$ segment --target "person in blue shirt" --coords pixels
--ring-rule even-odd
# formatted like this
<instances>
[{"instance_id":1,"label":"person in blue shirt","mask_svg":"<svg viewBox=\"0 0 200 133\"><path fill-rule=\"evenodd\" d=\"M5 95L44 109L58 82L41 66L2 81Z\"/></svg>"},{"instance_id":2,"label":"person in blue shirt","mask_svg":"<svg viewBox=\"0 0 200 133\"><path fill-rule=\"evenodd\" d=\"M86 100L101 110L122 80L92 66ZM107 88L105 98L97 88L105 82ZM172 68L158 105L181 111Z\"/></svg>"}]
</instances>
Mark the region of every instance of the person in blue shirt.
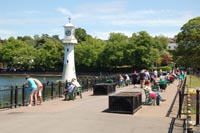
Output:
<instances>
[{"instance_id":1,"label":"person in blue shirt","mask_svg":"<svg viewBox=\"0 0 200 133\"><path fill-rule=\"evenodd\" d=\"M29 94L29 105L27 106L32 106L33 104L33 97L35 100L35 105L37 105L37 96L38 90L37 85L34 81L33 78L31 78L28 74L26 77L25 85L27 85L30 93Z\"/></svg>"},{"instance_id":2,"label":"person in blue shirt","mask_svg":"<svg viewBox=\"0 0 200 133\"><path fill-rule=\"evenodd\" d=\"M181 71L180 76L180 80L183 81L185 77L185 75L184 71Z\"/></svg>"}]
</instances>

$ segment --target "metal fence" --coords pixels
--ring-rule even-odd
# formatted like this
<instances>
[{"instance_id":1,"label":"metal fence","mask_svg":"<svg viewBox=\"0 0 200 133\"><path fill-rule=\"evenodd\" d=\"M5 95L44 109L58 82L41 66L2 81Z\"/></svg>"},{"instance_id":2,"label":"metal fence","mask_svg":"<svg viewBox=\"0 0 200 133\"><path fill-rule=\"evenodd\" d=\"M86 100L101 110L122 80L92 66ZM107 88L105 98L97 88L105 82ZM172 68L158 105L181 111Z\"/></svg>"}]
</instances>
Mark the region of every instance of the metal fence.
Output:
<instances>
[{"instance_id":1,"label":"metal fence","mask_svg":"<svg viewBox=\"0 0 200 133\"><path fill-rule=\"evenodd\" d=\"M10 86L5 87L7 88L0 89L0 109L5 108L15 108L21 106L26 106L29 102L29 96L26 92L26 90L25 86L21 85L22 86L16 85L12 85ZM60 81L55 81L50 82L47 82L43 83L43 92L42 90L43 101L49 100L61 97L63 94L64 88L66 87L66 83L64 83ZM113 80L112 81L117 83L118 81L118 75L112 75L110 76L96 76L80 77L77 79L81 86L82 86L82 90L83 92L85 91L92 90L94 84L101 83L103 83L109 80Z\"/></svg>"},{"instance_id":2,"label":"metal fence","mask_svg":"<svg viewBox=\"0 0 200 133\"><path fill-rule=\"evenodd\" d=\"M179 106L178 117L181 118L181 115L185 115L186 116L185 121L185 125L184 129L189 133L192 133L193 131L193 127L191 126L195 125L195 126L199 125L200 121L200 99L199 94L200 96L200 91L198 88L194 94L189 93L189 89L186 84L186 77L179 85L178 92L179 90ZM195 123L193 123L192 119L192 115L194 115L196 116Z\"/></svg>"}]
</instances>

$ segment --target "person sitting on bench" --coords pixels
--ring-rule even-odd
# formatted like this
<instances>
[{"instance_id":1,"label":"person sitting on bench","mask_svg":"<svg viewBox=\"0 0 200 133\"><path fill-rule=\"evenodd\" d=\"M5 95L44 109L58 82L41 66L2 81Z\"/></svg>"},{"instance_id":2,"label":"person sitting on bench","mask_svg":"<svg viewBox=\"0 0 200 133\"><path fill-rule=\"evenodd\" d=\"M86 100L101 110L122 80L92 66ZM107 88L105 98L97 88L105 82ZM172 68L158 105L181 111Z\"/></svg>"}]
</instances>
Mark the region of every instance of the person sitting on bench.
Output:
<instances>
[{"instance_id":1,"label":"person sitting on bench","mask_svg":"<svg viewBox=\"0 0 200 133\"><path fill-rule=\"evenodd\" d=\"M151 86L151 82L148 80L145 81L145 85L144 89L148 91L149 91L151 97L151 93L152 95L156 95L160 101L166 101L166 99L163 99L160 94L161 93L152 91Z\"/></svg>"},{"instance_id":2,"label":"person sitting on bench","mask_svg":"<svg viewBox=\"0 0 200 133\"><path fill-rule=\"evenodd\" d=\"M64 90L64 94L68 93L72 93L76 85L74 84L75 80L75 78L73 78L70 85L67 89Z\"/></svg>"}]
</instances>

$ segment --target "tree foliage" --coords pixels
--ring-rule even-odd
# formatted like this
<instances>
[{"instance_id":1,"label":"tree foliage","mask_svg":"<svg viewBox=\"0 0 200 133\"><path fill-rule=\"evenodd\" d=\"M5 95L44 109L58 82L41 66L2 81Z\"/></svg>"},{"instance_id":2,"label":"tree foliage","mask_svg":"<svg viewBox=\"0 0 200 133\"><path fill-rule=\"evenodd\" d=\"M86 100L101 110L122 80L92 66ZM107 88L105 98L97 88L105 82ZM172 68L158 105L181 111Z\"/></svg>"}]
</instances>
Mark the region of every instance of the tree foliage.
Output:
<instances>
[{"instance_id":1,"label":"tree foliage","mask_svg":"<svg viewBox=\"0 0 200 133\"><path fill-rule=\"evenodd\" d=\"M181 29L181 33L180 31L177 36L177 40L178 46L176 51L175 52L175 58L174 58L177 64L180 65L188 67L192 67L199 68L200 66L199 62L200 62L200 26L200 17L199 17L189 20L186 24L185 23Z\"/></svg>"},{"instance_id":2,"label":"tree foliage","mask_svg":"<svg viewBox=\"0 0 200 133\"><path fill-rule=\"evenodd\" d=\"M146 31L142 31L137 33L133 33L131 37L126 36L122 33L110 33L109 40L103 40L96 38L94 38L83 29L79 28L75 30L75 31L78 44L75 44L75 64L77 69L82 70L80 68L109 70L114 68L128 66L134 68L134 69L151 68L155 67L155 64L166 65L169 61L168 57L171 57L167 51L167 45L168 41L166 37L162 36L153 37L149 35ZM64 46L61 41L57 35L51 37L46 34L41 35L43 36L35 35L33 38L29 36L20 37L14 38L12 37L4 41L0 46L0 62L2 63L10 69L13 68L17 68L22 69L26 71L62 71L64 55Z\"/></svg>"}]
</instances>

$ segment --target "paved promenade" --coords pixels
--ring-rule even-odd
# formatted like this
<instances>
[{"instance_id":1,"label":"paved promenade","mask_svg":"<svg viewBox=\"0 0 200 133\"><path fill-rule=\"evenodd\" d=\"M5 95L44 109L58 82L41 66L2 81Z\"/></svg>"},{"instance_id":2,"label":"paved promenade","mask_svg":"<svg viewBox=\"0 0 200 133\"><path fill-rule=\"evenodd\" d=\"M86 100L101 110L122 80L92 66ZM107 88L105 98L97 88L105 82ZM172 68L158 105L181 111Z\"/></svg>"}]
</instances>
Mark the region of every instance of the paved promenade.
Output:
<instances>
[{"instance_id":1,"label":"paved promenade","mask_svg":"<svg viewBox=\"0 0 200 133\"><path fill-rule=\"evenodd\" d=\"M171 113L170 117L165 117L170 107L174 97L176 93L178 81L175 82L167 87L166 91L161 93L162 96L168 100L164 102L161 102L160 106L151 106L143 105L134 115L127 114L109 113L105 111L108 107L108 96L104 95L94 96L92 91L84 92L83 95L83 99L78 98L74 101L63 101L63 98L59 98L57 99L44 102L43 105L31 107L19 107L19 108L0 111L0 132L3 133L67 133L131 133L168 133L170 125L172 119L177 113L176 111ZM143 93L142 98L144 102L145 96L143 90L135 88L131 85L126 87L121 88L117 88L117 92L120 91L139 91ZM183 132L182 128L178 126L173 131L173 133L181 133ZM178 123L175 124L178 125Z\"/></svg>"}]
</instances>

